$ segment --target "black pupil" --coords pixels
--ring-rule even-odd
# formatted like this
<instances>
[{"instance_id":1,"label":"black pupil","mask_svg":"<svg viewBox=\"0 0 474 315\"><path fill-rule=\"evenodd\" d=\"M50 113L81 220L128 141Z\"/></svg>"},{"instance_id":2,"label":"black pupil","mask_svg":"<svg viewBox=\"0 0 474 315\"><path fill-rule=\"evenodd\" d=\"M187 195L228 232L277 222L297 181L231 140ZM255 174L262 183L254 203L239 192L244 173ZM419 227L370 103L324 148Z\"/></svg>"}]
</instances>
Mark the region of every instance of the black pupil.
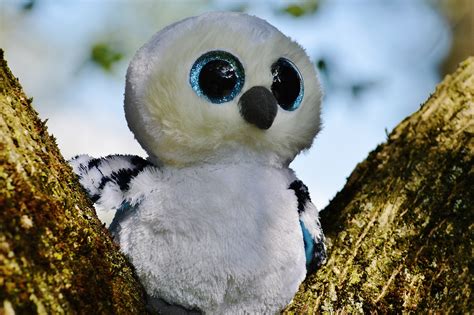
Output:
<instances>
[{"instance_id":1,"label":"black pupil","mask_svg":"<svg viewBox=\"0 0 474 315\"><path fill-rule=\"evenodd\" d=\"M204 94L211 99L220 99L227 96L232 93L234 88L237 83L237 76L234 68L229 62L222 60L212 60L202 67L199 76L199 84Z\"/></svg>"},{"instance_id":2,"label":"black pupil","mask_svg":"<svg viewBox=\"0 0 474 315\"><path fill-rule=\"evenodd\" d=\"M291 109L298 96L300 92L300 78L298 73L291 63L284 59L280 59L272 65L271 69L273 77L273 81L271 89L278 103L283 109L287 110Z\"/></svg>"}]
</instances>

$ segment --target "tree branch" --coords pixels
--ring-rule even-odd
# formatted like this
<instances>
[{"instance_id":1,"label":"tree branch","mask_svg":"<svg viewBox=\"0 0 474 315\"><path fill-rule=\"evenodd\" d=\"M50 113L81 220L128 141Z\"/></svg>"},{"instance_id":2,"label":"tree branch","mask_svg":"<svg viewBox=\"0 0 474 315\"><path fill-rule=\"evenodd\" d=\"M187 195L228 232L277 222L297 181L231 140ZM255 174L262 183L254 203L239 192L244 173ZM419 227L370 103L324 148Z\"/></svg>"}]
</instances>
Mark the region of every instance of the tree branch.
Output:
<instances>
[{"instance_id":1,"label":"tree branch","mask_svg":"<svg viewBox=\"0 0 474 315\"><path fill-rule=\"evenodd\" d=\"M474 172L473 165L474 145L473 141L474 127L474 57L464 61L454 75L446 77L426 103L416 112L399 124L389 136L386 143L378 146L353 172L344 187L321 213L323 228L328 239L330 256L326 265L313 276L305 281L287 312L294 313L336 312L355 313L378 311L393 312L425 311L466 313L474 310L474 300L472 296L473 255L472 248L473 238Z\"/></svg>"},{"instance_id":2,"label":"tree branch","mask_svg":"<svg viewBox=\"0 0 474 315\"><path fill-rule=\"evenodd\" d=\"M53 137L48 134L45 123L40 120L31 105L32 101L25 96L18 81L10 72L0 49L0 241L0 314L27 314L74 313L91 314L106 313L127 314L144 312L144 300L143 289L135 277L132 268L112 241L107 231L97 218L91 202L84 193L71 169L60 154Z\"/></svg>"}]
</instances>

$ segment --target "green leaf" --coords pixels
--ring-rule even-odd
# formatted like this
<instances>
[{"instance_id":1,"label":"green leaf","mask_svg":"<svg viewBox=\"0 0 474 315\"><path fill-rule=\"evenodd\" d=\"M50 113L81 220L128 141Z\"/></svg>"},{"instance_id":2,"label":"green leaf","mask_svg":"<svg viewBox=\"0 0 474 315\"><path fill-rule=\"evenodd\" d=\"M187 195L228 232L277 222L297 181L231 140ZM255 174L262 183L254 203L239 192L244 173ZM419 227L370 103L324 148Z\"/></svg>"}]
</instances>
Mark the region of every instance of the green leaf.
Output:
<instances>
[{"instance_id":1,"label":"green leaf","mask_svg":"<svg viewBox=\"0 0 474 315\"><path fill-rule=\"evenodd\" d=\"M295 17L299 17L305 14L305 11L303 7L302 6L293 4L294 5L290 5L285 8L284 7L284 12L285 12Z\"/></svg>"},{"instance_id":2,"label":"green leaf","mask_svg":"<svg viewBox=\"0 0 474 315\"><path fill-rule=\"evenodd\" d=\"M300 2L290 4L282 9L283 12L291 15L294 17L299 17L301 16L315 13L319 7L319 1L321 0L307 0L303 1L298 1Z\"/></svg>"},{"instance_id":3,"label":"green leaf","mask_svg":"<svg viewBox=\"0 0 474 315\"><path fill-rule=\"evenodd\" d=\"M92 47L91 52L91 60L98 65L104 69L104 70L109 71L112 69L113 64L119 61L123 58L123 53L109 44L103 43L97 43Z\"/></svg>"}]
</instances>

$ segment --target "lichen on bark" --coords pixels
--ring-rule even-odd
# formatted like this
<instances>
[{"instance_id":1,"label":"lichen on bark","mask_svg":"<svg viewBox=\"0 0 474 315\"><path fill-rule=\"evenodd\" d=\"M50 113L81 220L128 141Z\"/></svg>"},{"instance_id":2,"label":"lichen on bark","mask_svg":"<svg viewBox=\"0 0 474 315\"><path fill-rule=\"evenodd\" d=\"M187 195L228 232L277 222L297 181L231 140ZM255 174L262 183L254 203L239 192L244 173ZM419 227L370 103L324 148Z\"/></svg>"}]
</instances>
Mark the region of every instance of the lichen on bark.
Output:
<instances>
[{"instance_id":1,"label":"lichen on bark","mask_svg":"<svg viewBox=\"0 0 474 315\"><path fill-rule=\"evenodd\" d=\"M25 96L18 81L9 71L0 49L0 280L0 313L34 314L69 313L94 314L105 313L128 314L144 312L144 300L143 289L135 277L131 266L112 241L108 233L97 218L92 204L83 191L70 168L61 155L52 136L48 134L45 122L40 120L31 105L32 101Z\"/></svg>"},{"instance_id":2,"label":"lichen on bark","mask_svg":"<svg viewBox=\"0 0 474 315\"><path fill-rule=\"evenodd\" d=\"M328 239L330 256L326 265L303 283L287 313L317 313L322 312L369 313L375 311L386 313L416 312L469 313L474 309L473 280L474 178L473 160L474 152L474 57L462 63L454 75L446 77L426 103L416 112L399 124L388 137L387 142L377 147L352 173L344 187L321 213L322 225Z\"/></svg>"}]
</instances>

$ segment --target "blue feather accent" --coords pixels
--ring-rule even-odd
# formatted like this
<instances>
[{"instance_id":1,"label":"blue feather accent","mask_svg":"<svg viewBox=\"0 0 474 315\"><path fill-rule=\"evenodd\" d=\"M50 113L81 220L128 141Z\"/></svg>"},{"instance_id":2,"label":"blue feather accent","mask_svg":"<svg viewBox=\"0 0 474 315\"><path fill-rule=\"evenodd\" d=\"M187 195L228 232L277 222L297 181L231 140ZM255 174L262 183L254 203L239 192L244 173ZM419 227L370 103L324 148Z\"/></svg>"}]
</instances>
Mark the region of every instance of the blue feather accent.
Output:
<instances>
[{"instance_id":1,"label":"blue feather accent","mask_svg":"<svg viewBox=\"0 0 474 315\"><path fill-rule=\"evenodd\" d=\"M314 241L310 233L301 220L300 221L301 229L302 229L305 252L306 260L306 265L309 266L312 261L314 254Z\"/></svg>"},{"instance_id":2,"label":"blue feather accent","mask_svg":"<svg viewBox=\"0 0 474 315\"><path fill-rule=\"evenodd\" d=\"M118 236L120 229L120 222L122 221L129 215L138 207L138 203L134 205L132 205L127 201L123 201L121 205L115 214L114 218L108 229L113 236L118 238Z\"/></svg>"}]
</instances>

